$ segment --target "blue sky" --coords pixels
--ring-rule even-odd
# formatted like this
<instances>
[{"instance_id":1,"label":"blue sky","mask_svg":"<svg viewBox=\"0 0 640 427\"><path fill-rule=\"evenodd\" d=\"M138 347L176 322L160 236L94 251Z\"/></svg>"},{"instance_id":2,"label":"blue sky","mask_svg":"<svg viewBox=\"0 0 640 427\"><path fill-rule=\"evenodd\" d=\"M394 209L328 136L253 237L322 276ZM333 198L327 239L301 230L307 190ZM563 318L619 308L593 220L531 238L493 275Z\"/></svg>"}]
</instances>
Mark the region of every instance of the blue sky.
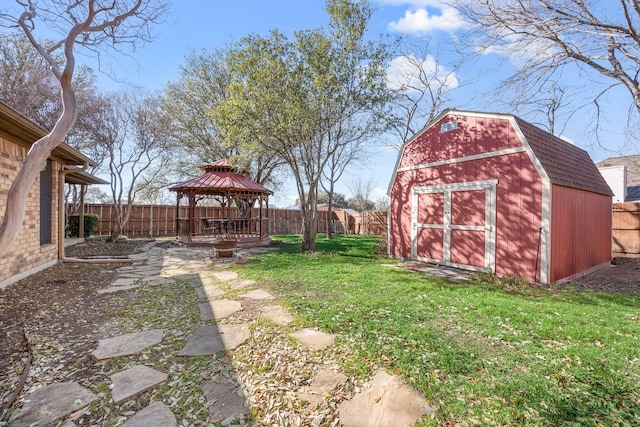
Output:
<instances>
[{"instance_id":1,"label":"blue sky","mask_svg":"<svg viewBox=\"0 0 640 427\"><path fill-rule=\"evenodd\" d=\"M117 56L102 65L109 75L99 75L99 84L105 90L115 90L125 81L151 91L162 90L168 82L177 80L185 57L190 51L221 46L249 34L266 34L270 30L276 28L290 35L296 30L326 26L328 22L323 0L246 0L242 1L214 0L175 0L171 7L171 13L164 24L157 28L157 37L150 43L127 57ZM429 45L438 62L447 68L457 59L452 53L460 36L468 27L455 11L438 0L370 0L375 10L369 26L369 37L376 38L383 34L419 42L429 39ZM514 70L513 63L523 58L505 58L499 51L484 55L478 55L468 62L455 74L456 88L451 94L451 102L443 107L485 111L508 112L504 106L495 102L495 92L500 80ZM339 184L337 191L350 196L349 185L358 178L373 181L375 189L371 196L374 201L384 196L397 156L395 151L379 148L365 165L357 165ZM620 154L602 150L588 129L594 115L585 110L574 115L563 130L563 136L589 152L595 161ZM623 113L612 107L613 114L602 122L612 132L608 144L618 149L624 139L617 121ZM274 204L281 206L292 205L296 197L295 185L286 186L274 196ZM623 97L628 105L628 94L613 91L603 102L616 106ZM580 84L574 85L573 102L580 103ZM433 58L422 58L426 63ZM577 76L567 76L576 81ZM88 64L96 68L96 63Z\"/></svg>"}]
</instances>

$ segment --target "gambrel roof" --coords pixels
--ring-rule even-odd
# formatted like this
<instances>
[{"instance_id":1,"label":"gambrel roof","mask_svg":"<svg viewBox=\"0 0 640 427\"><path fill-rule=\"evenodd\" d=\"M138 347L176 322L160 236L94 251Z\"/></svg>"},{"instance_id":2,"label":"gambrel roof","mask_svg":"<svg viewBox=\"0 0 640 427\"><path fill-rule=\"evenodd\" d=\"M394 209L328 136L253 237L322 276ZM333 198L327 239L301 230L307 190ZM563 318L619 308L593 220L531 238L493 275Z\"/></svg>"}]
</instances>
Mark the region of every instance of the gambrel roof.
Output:
<instances>
[{"instance_id":1,"label":"gambrel roof","mask_svg":"<svg viewBox=\"0 0 640 427\"><path fill-rule=\"evenodd\" d=\"M614 195L587 152L564 140L512 114L479 112L447 109L430 122L426 126L403 145L391 180L393 184L403 150L421 135L430 129L447 116L463 116L502 119L509 121L518 135L524 148L529 152L535 165L539 168L539 173L553 184L610 196Z\"/></svg>"}]
</instances>

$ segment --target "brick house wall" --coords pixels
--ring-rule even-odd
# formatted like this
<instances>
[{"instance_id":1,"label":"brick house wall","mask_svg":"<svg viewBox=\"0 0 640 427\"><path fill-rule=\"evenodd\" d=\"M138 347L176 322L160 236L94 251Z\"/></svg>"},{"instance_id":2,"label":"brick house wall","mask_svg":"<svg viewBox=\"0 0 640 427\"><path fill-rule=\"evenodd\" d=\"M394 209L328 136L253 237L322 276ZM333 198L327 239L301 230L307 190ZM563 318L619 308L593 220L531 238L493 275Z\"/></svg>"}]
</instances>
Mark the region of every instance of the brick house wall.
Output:
<instances>
[{"instance_id":1,"label":"brick house wall","mask_svg":"<svg viewBox=\"0 0 640 427\"><path fill-rule=\"evenodd\" d=\"M51 265L57 262L58 220L58 175L62 167L60 162L52 159L51 193L51 236L50 243L40 244L40 175L36 180L29 193L23 225L17 238L9 251L2 259L0 263L0 286L9 278L26 274ZM0 220L3 219L6 205L7 193L21 166L28 150L25 146L10 135L0 132Z\"/></svg>"}]
</instances>

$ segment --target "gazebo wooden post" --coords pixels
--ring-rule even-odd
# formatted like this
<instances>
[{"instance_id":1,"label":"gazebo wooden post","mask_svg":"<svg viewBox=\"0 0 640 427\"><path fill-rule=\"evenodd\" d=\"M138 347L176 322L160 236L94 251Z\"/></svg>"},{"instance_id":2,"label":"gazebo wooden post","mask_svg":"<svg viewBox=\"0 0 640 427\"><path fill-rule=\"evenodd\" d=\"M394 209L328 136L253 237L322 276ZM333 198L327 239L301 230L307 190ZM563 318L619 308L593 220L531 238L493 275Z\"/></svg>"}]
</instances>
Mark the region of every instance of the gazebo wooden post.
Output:
<instances>
[{"instance_id":1,"label":"gazebo wooden post","mask_svg":"<svg viewBox=\"0 0 640 427\"><path fill-rule=\"evenodd\" d=\"M189 199L188 222L188 242L192 242L192 237L195 231L195 225L194 221L195 211L195 193L190 191L189 195Z\"/></svg>"},{"instance_id":2,"label":"gazebo wooden post","mask_svg":"<svg viewBox=\"0 0 640 427\"><path fill-rule=\"evenodd\" d=\"M179 239L180 237L180 201L183 195L184 194L180 191L177 192L176 214L176 235Z\"/></svg>"},{"instance_id":3,"label":"gazebo wooden post","mask_svg":"<svg viewBox=\"0 0 640 427\"><path fill-rule=\"evenodd\" d=\"M263 198L261 194L259 197L259 223L258 232L260 237L262 238L263 234L262 233L263 211Z\"/></svg>"},{"instance_id":4,"label":"gazebo wooden post","mask_svg":"<svg viewBox=\"0 0 640 427\"><path fill-rule=\"evenodd\" d=\"M268 234L269 232L269 198L267 194L265 201L266 214L265 217L267 221L267 230L265 230L265 234ZM262 221L261 222L262 224ZM262 230L261 231L262 233ZM262 235L261 236L262 238Z\"/></svg>"}]
</instances>

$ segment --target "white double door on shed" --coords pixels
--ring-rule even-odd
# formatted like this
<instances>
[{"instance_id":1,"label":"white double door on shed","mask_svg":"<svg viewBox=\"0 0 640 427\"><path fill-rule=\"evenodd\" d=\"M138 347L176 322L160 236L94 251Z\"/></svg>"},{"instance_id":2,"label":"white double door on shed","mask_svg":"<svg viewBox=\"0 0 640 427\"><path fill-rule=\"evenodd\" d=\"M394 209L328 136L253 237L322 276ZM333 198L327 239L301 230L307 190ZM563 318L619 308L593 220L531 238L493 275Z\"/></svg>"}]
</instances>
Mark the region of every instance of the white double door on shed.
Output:
<instances>
[{"instance_id":1,"label":"white double door on shed","mask_svg":"<svg viewBox=\"0 0 640 427\"><path fill-rule=\"evenodd\" d=\"M479 271L495 271L496 201L496 190L497 180L488 180L417 187L412 188L412 209L411 213L412 233L411 258Z\"/></svg>"}]
</instances>

